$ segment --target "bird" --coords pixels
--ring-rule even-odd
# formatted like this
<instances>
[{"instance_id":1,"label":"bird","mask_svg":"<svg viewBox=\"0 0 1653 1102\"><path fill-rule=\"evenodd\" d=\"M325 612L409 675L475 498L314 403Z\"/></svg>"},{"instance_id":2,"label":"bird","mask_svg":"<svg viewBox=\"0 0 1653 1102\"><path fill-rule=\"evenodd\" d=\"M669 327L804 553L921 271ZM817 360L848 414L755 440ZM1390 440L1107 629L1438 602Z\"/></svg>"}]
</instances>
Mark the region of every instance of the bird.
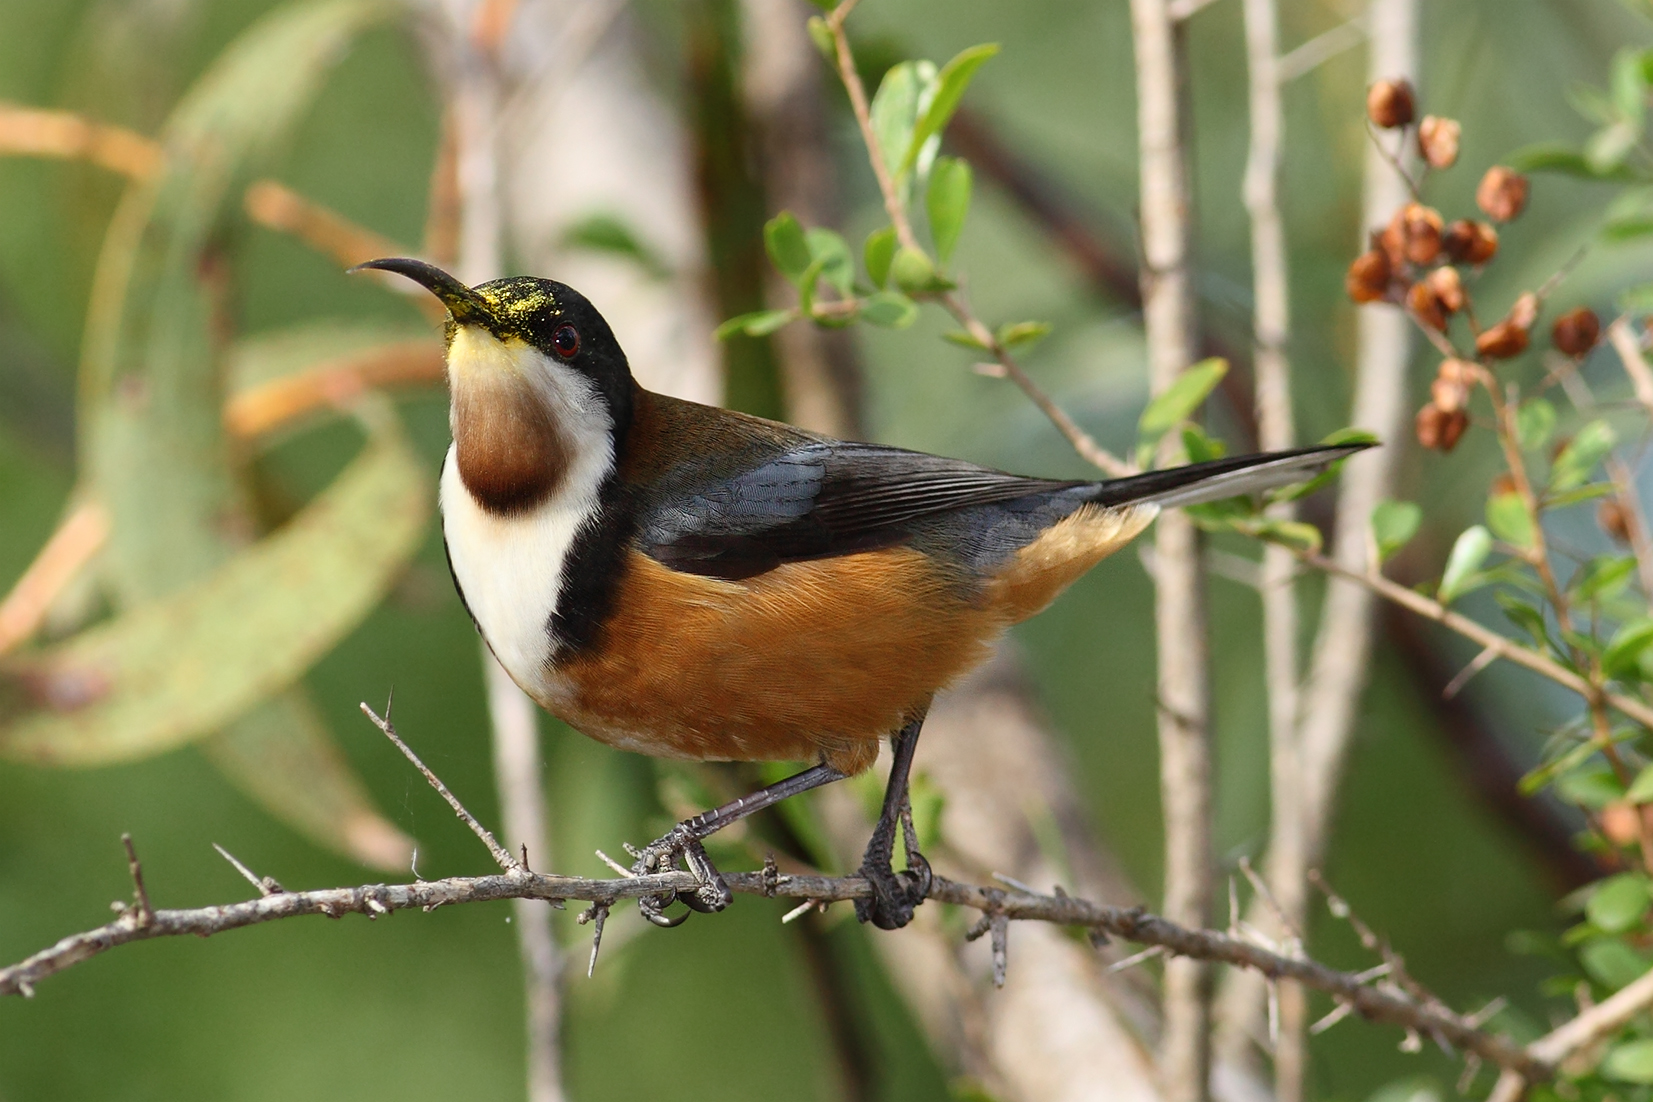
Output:
<instances>
[{"instance_id":1,"label":"bird","mask_svg":"<svg viewBox=\"0 0 1653 1102\"><path fill-rule=\"evenodd\" d=\"M446 306L446 365L452 438L439 478L442 530L450 571L466 611L499 663L530 698L583 734L624 751L687 760L807 762L801 773L683 821L635 854L634 875L687 868L699 886L640 900L645 917L663 927L729 905L731 892L704 850L710 834L783 799L868 770L887 738L893 747L890 779L860 870L872 893L855 901L859 919L890 930L906 925L931 888L931 872L913 837L908 785L914 751L932 696L983 660L1002 631L1046 607L1064 588L1145 529L1163 508L1230 498L1308 479L1366 445L1352 444L1231 457L1106 481L1035 479L897 447L840 440L769 420L651 392L634 381L626 355L601 312L578 291L554 280L518 275L470 286L423 260L391 256L357 266L406 276ZM905 826L906 869L893 869L895 833Z\"/></svg>"}]
</instances>

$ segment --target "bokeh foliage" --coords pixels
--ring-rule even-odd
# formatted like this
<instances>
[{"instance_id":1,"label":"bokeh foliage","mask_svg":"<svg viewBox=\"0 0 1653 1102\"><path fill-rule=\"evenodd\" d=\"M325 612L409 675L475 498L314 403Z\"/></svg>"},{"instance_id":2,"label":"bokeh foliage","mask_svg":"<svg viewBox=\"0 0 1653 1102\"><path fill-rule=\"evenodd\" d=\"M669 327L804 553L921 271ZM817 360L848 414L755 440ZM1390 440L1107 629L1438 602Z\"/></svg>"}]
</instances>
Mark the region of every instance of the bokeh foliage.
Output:
<instances>
[{"instance_id":1,"label":"bokeh foliage","mask_svg":"<svg viewBox=\"0 0 1653 1102\"><path fill-rule=\"evenodd\" d=\"M436 104L413 42L363 4L313 6L279 62L224 49L276 3L254 0L172 5L90 0L0 0L0 99L77 107L158 135L195 165L126 194L85 166L0 161L0 581L17 576L70 499L76 454L133 517L111 549L106 633L120 632L127 606L155 598L186 604L235 557L314 530L303 525L376 470L380 500L408 502L367 535L381 563L334 626L292 644L297 666L326 651L300 683L205 746L118 766L68 771L0 760L0 955L12 959L89 922L126 889L118 833L136 834L156 898L177 905L217 901L244 888L207 847L220 841L259 871L293 884L354 883L364 875L251 804L206 761L255 760L261 730L311 731L314 763L331 751L366 787L353 796L417 839L425 875L480 869L483 854L354 711L394 687L402 730L476 812L493 817L475 644L429 533L414 552L417 517L447 438L441 397L420 395L365 414L370 439L342 418L245 449L222 431L224 333L258 341L320 320L404 337L422 324L411 309L239 214L239 185L268 173L397 241L418 241L437 129ZM0 1097L264 1097L302 1092L511 1097L520 1087L519 981L506 909L481 907L378 923L285 923L212 942L140 945L60 977L31 1002L0 1002ZM1463 1002L1504 992L1541 1021L1536 980L1550 969L1505 949L1510 928L1559 929L1545 868L1464 786L1433 702L1394 652L1380 654L1328 874L1444 996ZM747 900L719 919L609 947L595 981L575 984L568 1025L572 1090L584 1100L708 1084L727 1097L838 1096L818 1007L796 943L764 905ZM978 41L1003 44L973 85L972 101L1072 191L1123 225L1134 207L1134 112L1126 6L1043 0L1005 9L932 0L869 0L857 18L890 55L946 58ZM1098 824L1135 879L1153 893L1160 851L1151 690L1151 596L1138 563L1120 555L1020 633ZM1462 0L1425 6L1429 106L1465 120L1465 161L1482 164L1538 139L1584 143L1591 129L1564 102L1573 80L1599 82L1614 48L1649 31L1611 0ZM1342 270L1357 240L1361 56L1351 52L1302 79L1288 92L1287 217L1293 247L1296 384L1305 439L1337 427L1346 416L1353 311L1342 303ZM956 255L983 316L1055 321L1029 366L1093 434L1124 447L1144 403L1140 343L1134 320L1082 282L1003 195L980 179ZM1032 473L1084 473L1059 437L1003 382L977 377L928 316L906 331L865 335L876 436ZM1210 323L1243 332L1248 261L1238 187L1245 128L1238 7L1219 3L1193 23L1202 285ZM1256 852L1267 829L1266 747L1254 594L1215 582L1220 853ZM560 869L594 871L591 848L652 835L659 820L647 765L557 730L549 752ZM1548 179L1504 247L1527 260L1480 291L1492 303L1546 275L1582 236L1600 185ZM1493 451L1469 448L1415 469L1408 496L1427 505L1415 561L1439 564L1455 534L1479 518ZM1391 1034L1346 1024L1315 1040L1319 1094L1357 1099L1399 1074L1450 1075L1444 1059L1396 1054ZM1488 671L1471 692L1515 754L1537 754L1532 716L1563 709L1523 675ZM944 1086L897 1014L889 1016L884 1097L940 1097ZM1592 259L1572 286L1602 307L1646 253L1621 250ZM860 242L883 218L841 117L852 204L843 233ZM1334 4L1284 5L1289 43L1339 21ZM659 58L683 57L674 14L639 6ZM1360 965L1344 928L1316 930L1316 954ZM1467 206L1474 177L1445 178L1440 202ZM122 386L97 383L133 371L148 394L135 413ZM209 124L242 138L193 152L190 140ZM122 292L94 274L115 263L139 264ZM862 981L874 1002L894 998L868 969ZM248 663L247 676L273 676L274 653ZM674 92L686 73L667 64L657 79ZM205 254L219 274L204 282L191 261ZM237 92L218 68L247 65ZM191 726L207 737L233 708ZM361 516L337 516L333 542ZM858 931L834 930L853 955ZM77 444L64 437L78 400ZM389 600L355 622L387 585Z\"/></svg>"}]
</instances>

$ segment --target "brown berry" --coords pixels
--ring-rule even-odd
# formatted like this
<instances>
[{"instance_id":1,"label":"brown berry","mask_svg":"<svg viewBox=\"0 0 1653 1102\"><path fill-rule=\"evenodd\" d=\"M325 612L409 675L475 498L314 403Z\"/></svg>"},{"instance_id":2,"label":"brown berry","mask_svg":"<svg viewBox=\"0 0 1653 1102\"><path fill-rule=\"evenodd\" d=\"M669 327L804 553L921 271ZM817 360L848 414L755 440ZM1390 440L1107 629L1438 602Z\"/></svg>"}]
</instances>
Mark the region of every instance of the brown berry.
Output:
<instances>
[{"instance_id":1,"label":"brown berry","mask_svg":"<svg viewBox=\"0 0 1653 1102\"><path fill-rule=\"evenodd\" d=\"M1404 224L1405 216L1405 207L1397 210L1385 228L1374 235L1373 247L1382 250L1389 260L1392 270L1398 272L1406 265Z\"/></svg>"},{"instance_id":2,"label":"brown berry","mask_svg":"<svg viewBox=\"0 0 1653 1102\"><path fill-rule=\"evenodd\" d=\"M1494 166L1486 172L1477 190L1476 198L1479 208L1495 221L1508 222L1520 215L1527 202L1529 187L1527 178L1504 166Z\"/></svg>"},{"instance_id":3,"label":"brown berry","mask_svg":"<svg viewBox=\"0 0 1653 1102\"><path fill-rule=\"evenodd\" d=\"M1425 280L1446 314L1452 314L1462 310L1466 302L1466 298L1460 275L1456 269L1446 265L1431 272Z\"/></svg>"},{"instance_id":4,"label":"brown berry","mask_svg":"<svg viewBox=\"0 0 1653 1102\"><path fill-rule=\"evenodd\" d=\"M1415 97L1411 84L1403 79L1378 81L1369 87L1367 99L1367 110L1369 118L1378 127L1389 129L1410 125L1415 116Z\"/></svg>"},{"instance_id":5,"label":"brown berry","mask_svg":"<svg viewBox=\"0 0 1653 1102\"><path fill-rule=\"evenodd\" d=\"M1516 493L1518 489L1514 476L1508 473L1502 473L1492 480L1489 487L1489 497L1498 498L1508 494Z\"/></svg>"},{"instance_id":6,"label":"brown berry","mask_svg":"<svg viewBox=\"0 0 1653 1102\"><path fill-rule=\"evenodd\" d=\"M1445 331L1448 325L1447 313L1438 297L1431 288L1427 280L1420 280L1412 285L1407 294L1407 306L1421 324L1437 331Z\"/></svg>"},{"instance_id":7,"label":"brown berry","mask_svg":"<svg viewBox=\"0 0 1653 1102\"><path fill-rule=\"evenodd\" d=\"M1627 544L1631 541L1628 515L1619 501L1612 498L1606 498L1599 504L1596 515L1598 525L1604 533L1620 544Z\"/></svg>"},{"instance_id":8,"label":"brown berry","mask_svg":"<svg viewBox=\"0 0 1653 1102\"><path fill-rule=\"evenodd\" d=\"M1600 823L1602 834L1616 846L1626 846L1638 841L1643 818L1635 806L1625 801L1619 800L1607 805L1600 814Z\"/></svg>"},{"instance_id":9,"label":"brown berry","mask_svg":"<svg viewBox=\"0 0 1653 1102\"><path fill-rule=\"evenodd\" d=\"M1479 266L1491 260L1498 250L1498 235L1496 229L1488 223L1457 220L1448 226L1443 236L1443 248L1454 262Z\"/></svg>"},{"instance_id":10,"label":"brown berry","mask_svg":"<svg viewBox=\"0 0 1653 1102\"><path fill-rule=\"evenodd\" d=\"M1483 331L1476 339L1476 349L1478 354L1492 359L1507 359L1518 355L1527 348L1529 341L1529 330L1515 325L1506 319Z\"/></svg>"},{"instance_id":11,"label":"brown berry","mask_svg":"<svg viewBox=\"0 0 1653 1102\"><path fill-rule=\"evenodd\" d=\"M1458 359L1449 359L1442 362L1431 388L1431 396L1434 405L1444 412L1450 413L1464 408L1469 399L1469 389L1474 377L1474 366Z\"/></svg>"},{"instance_id":12,"label":"brown berry","mask_svg":"<svg viewBox=\"0 0 1653 1102\"><path fill-rule=\"evenodd\" d=\"M1586 355L1600 339L1600 320L1593 311L1585 307L1579 307L1558 317L1552 328L1552 341L1556 349L1569 356L1578 357Z\"/></svg>"},{"instance_id":13,"label":"brown berry","mask_svg":"<svg viewBox=\"0 0 1653 1102\"><path fill-rule=\"evenodd\" d=\"M1468 424L1468 414L1462 409L1451 411L1444 410L1433 404L1429 404L1420 409L1415 422L1415 432L1420 445L1426 448L1448 452L1453 448L1461 437Z\"/></svg>"},{"instance_id":14,"label":"brown berry","mask_svg":"<svg viewBox=\"0 0 1653 1102\"><path fill-rule=\"evenodd\" d=\"M1422 265L1433 263L1440 254L1443 228L1442 218L1437 211L1418 203L1412 203L1403 209L1401 219L1404 255L1411 263Z\"/></svg>"},{"instance_id":15,"label":"brown berry","mask_svg":"<svg viewBox=\"0 0 1653 1102\"><path fill-rule=\"evenodd\" d=\"M1458 158L1461 128L1457 120L1429 115L1423 118L1418 128L1418 149L1425 161L1434 168L1443 169L1451 167Z\"/></svg>"},{"instance_id":16,"label":"brown berry","mask_svg":"<svg viewBox=\"0 0 1653 1102\"><path fill-rule=\"evenodd\" d=\"M1382 249L1375 249L1357 257L1349 266L1346 276L1346 287L1349 297L1358 304L1384 300L1386 296L1392 270L1388 255Z\"/></svg>"}]
</instances>

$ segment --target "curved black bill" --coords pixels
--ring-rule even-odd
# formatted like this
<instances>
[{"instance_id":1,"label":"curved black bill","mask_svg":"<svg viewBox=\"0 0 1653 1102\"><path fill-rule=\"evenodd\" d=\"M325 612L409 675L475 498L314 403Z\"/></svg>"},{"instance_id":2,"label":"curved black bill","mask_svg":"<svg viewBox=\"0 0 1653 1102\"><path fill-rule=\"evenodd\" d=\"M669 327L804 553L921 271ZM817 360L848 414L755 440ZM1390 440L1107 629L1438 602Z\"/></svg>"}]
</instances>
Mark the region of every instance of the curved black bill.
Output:
<instances>
[{"instance_id":1,"label":"curved black bill","mask_svg":"<svg viewBox=\"0 0 1653 1102\"><path fill-rule=\"evenodd\" d=\"M486 321L490 315L486 302L479 294L445 271L424 261L412 258L396 257L371 260L348 269L352 273L370 269L391 272L408 278L429 290L446 306L456 322Z\"/></svg>"}]
</instances>

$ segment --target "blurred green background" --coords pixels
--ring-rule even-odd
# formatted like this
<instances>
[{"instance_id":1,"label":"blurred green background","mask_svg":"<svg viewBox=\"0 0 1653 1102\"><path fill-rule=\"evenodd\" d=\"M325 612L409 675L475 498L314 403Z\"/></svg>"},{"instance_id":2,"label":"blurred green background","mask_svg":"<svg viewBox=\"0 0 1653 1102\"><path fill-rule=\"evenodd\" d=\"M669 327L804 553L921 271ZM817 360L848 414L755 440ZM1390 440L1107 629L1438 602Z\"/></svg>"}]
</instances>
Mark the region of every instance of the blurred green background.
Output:
<instances>
[{"instance_id":1,"label":"blurred green background","mask_svg":"<svg viewBox=\"0 0 1653 1102\"><path fill-rule=\"evenodd\" d=\"M43 983L35 1000L0 1000L0 1099L274 1098L301 1095L510 1098L521 1096L520 979L507 906L481 905L379 920L287 921L211 940L142 943ZM1556 867L1480 798L1425 679L1389 645L1380 649L1326 872L1370 924L1387 934L1419 976L1461 1008L1502 993L1537 1024L1548 1014L1536 988L1548 965L1505 949L1509 929L1558 929ZM743 898L726 915L610 945L594 979L574 981L566 1021L569 1088L582 1101L670 1094L760 1099L840 1096L824 1027L798 940L777 922L782 904ZM159 906L198 905L244 897L247 887L209 848L213 841L292 888L358 883L374 876L310 844L247 801L192 749L137 763L76 772L0 762L0 957L10 961L103 918L128 889L119 833L134 834ZM1135 110L1127 4L1031 0L1012 6L944 0L866 0L855 22L871 53L942 59L979 40L1004 44L967 101L1005 139L1112 227L1129 226L1135 206ZM17 158L0 160L0 588L18 575L56 524L73 480L73 381L94 261L121 184L93 167ZM394 690L402 733L485 821L495 820L478 651L432 535L383 605L305 678L326 719L387 817L416 839L423 876L482 872L487 856L355 709ZM1104 839L1150 897L1159 881L1160 826L1151 690L1151 591L1133 554L1107 562L1018 634ZM1479 167L1528 141L1579 141L1589 129L1565 102L1574 81L1601 82L1613 49L1650 31L1612 0L1437 0L1424 4L1424 108L1463 120L1463 167L1431 182L1431 200L1448 212L1467 210ZM237 33L275 4L263 0L0 0L0 100L71 108L152 134L174 100ZM1342 270L1358 244L1364 52L1355 48L1289 87L1284 201L1292 249L1295 377L1301 436L1310 440L1346 422L1354 314L1342 297ZM1106 445L1125 447L1144 399L1139 325L1127 308L1098 294L1003 193L983 180L958 258L977 309L990 320L1043 317L1058 327L1028 360L1037 377ZM419 240L438 129L437 100L414 43L400 31L373 30L337 69L271 174L396 241ZM1082 474L1083 466L1010 386L971 373L968 354L934 339L942 323L928 315L914 330L862 334L873 436L1033 473ZM1239 182L1247 141L1239 5L1228 0L1192 21L1201 288L1208 325L1237 341L1247 328L1249 261ZM1267 760L1255 593L1212 581L1219 747L1218 851L1227 861L1260 850L1267 829ZM246 333L318 318L375 319L417 330L416 312L285 237L245 226L225 245L236 274L234 313ZM592 849L653 836L648 766L546 723L558 871L598 873ZM1501 306L1583 240L1601 195L1588 185L1542 179L1529 215L1505 234L1506 265L1480 299ZM1440 1053L1400 1054L1396 1031L1349 1022L1315 1039L1312 1090L1321 1099L1360 1099L1399 1075L1456 1076ZM1495 456L1475 438L1451 457L1407 462L1406 496L1426 504L1426 532L1399 571L1422 577L1478 509ZM303 501L345 463L356 435L336 426L291 437L258 462L258 478L274 500ZM1526 677L1494 671L1475 682L1470 709L1519 761L1530 759L1552 704ZM870 967L859 982L882 1005L879 1093L886 1098L945 1098L947 1086ZM664 89L681 86L683 11L659 2L634 6ZM882 218L835 91L851 241ZM444 398L434 393L399 400L432 481L447 441ZM1625 251L1595 255L1562 297L1601 304L1648 256ZM1281 5L1288 46L1342 22L1344 4L1298 0ZM171 29L114 60L97 45L120 17ZM1340 966L1367 966L1344 926L1321 922L1311 948ZM867 960L853 923L831 933L847 958Z\"/></svg>"}]
</instances>

